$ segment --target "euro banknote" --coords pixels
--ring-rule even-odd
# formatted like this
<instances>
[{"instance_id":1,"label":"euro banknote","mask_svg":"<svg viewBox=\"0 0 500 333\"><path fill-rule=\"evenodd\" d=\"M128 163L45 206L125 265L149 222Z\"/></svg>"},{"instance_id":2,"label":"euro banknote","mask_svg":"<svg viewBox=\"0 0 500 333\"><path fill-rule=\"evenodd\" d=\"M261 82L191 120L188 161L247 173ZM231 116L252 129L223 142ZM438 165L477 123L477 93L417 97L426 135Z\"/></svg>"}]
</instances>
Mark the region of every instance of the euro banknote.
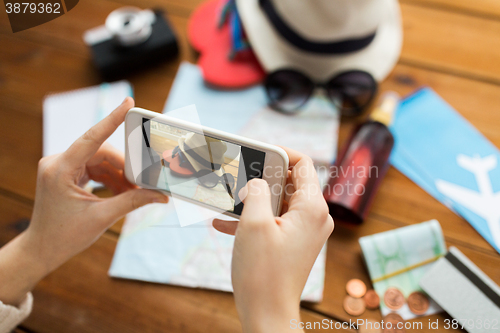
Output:
<instances>
[{"instance_id":1,"label":"euro banknote","mask_svg":"<svg viewBox=\"0 0 500 333\"><path fill-rule=\"evenodd\" d=\"M388 287L394 287L400 290L406 298L414 291L422 291L419 285L420 278L427 272L437 259L446 254L446 247L441 228L437 219L380 233L360 238L359 241L367 268L375 291L379 294L381 301L380 307L383 317L392 311L383 303L384 295ZM406 321L415 317L406 304L397 311ZM425 316L442 311L434 301L430 300L430 306Z\"/></svg>"}]
</instances>

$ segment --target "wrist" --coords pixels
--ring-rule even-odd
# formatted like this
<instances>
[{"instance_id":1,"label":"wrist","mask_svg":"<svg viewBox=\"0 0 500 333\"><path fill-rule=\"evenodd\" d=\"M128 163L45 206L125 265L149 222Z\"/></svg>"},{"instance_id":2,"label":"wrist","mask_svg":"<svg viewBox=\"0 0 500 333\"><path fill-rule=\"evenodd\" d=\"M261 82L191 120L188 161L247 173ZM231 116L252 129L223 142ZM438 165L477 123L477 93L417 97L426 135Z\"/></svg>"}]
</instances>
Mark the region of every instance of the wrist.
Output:
<instances>
[{"instance_id":1,"label":"wrist","mask_svg":"<svg viewBox=\"0 0 500 333\"><path fill-rule=\"evenodd\" d=\"M244 333L266 333L271 332L275 333L292 332L301 332L301 330L294 329L293 322L300 322L300 301L283 303L279 306L272 306L270 301L252 308L248 307L237 307L240 319Z\"/></svg>"},{"instance_id":2,"label":"wrist","mask_svg":"<svg viewBox=\"0 0 500 333\"><path fill-rule=\"evenodd\" d=\"M50 272L48 265L40 258L40 254L36 248L30 241L26 230L0 249L0 299L3 303L18 306L26 296L42 278Z\"/></svg>"}]
</instances>

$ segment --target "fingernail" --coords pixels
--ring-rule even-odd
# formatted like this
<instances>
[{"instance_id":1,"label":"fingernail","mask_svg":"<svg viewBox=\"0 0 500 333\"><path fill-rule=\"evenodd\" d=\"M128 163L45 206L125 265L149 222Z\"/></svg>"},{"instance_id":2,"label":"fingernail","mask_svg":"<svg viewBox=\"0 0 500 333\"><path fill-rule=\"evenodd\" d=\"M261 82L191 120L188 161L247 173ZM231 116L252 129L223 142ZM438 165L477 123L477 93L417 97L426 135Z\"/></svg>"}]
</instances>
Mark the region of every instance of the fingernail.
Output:
<instances>
[{"instance_id":1,"label":"fingernail","mask_svg":"<svg viewBox=\"0 0 500 333\"><path fill-rule=\"evenodd\" d=\"M129 96L125 98L122 103L123 104L127 103L128 100L132 100L133 102L133 98Z\"/></svg>"},{"instance_id":2,"label":"fingernail","mask_svg":"<svg viewBox=\"0 0 500 333\"><path fill-rule=\"evenodd\" d=\"M246 197L248 193L248 185L244 186L239 192L238 195L239 199L243 202Z\"/></svg>"},{"instance_id":3,"label":"fingernail","mask_svg":"<svg viewBox=\"0 0 500 333\"><path fill-rule=\"evenodd\" d=\"M157 198L153 199L153 203L167 203L168 201L168 197L166 196L162 196L160 197L155 197Z\"/></svg>"}]
</instances>

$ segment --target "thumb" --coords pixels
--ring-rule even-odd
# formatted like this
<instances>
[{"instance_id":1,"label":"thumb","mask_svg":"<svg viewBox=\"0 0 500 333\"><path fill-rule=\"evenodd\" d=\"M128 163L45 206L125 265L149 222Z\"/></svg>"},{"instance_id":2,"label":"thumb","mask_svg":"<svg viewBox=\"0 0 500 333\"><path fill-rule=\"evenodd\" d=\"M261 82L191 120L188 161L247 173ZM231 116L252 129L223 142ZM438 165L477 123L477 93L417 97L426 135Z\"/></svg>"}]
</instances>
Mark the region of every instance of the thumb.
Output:
<instances>
[{"instance_id":1,"label":"thumb","mask_svg":"<svg viewBox=\"0 0 500 333\"><path fill-rule=\"evenodd\" d=\"M114 222L128 213L147 204L154 203L167 203L170 199L165 195L157 191L142 189L133 189L135 190L130 190L103 201L99 203L98 211L102 213L101 218L107 223L112 223Z\"/></svg>"},{"instance_id":2,"label":"thumb","mask_svg":"<svg viewBox=\"0 0 500 333\"><path fill-rule=\"evenodd\" d=\"M247 189L241 191L245 194L240 193L240 197L244 196L244 205L240 220L242 224L254 223L252 224L268 223L270 220L274 220L274 216L271 204L271 195L268 183L261 179L251 179L245 187Z\"/></svg>"}]
</instances>

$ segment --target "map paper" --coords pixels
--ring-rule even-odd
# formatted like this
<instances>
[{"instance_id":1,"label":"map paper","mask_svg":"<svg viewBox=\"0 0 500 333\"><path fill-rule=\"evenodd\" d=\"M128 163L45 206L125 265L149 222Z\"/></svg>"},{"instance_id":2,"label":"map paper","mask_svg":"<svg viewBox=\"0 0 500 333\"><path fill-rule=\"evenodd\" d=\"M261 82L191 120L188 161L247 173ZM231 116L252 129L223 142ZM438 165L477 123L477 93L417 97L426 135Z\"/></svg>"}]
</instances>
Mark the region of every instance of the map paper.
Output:
<instances>
[{"instance_id":1,"label":"map paper","mask_svg":"<svg viewBox=\"0 0 500 333\"><path fill-rule=\"evenodd\" d=\"M179 200L174 204L152 204L141 208L129 214L126 218L109 272L110 276L114 277L177 285L188 287L197 287L232 292L231 275L231 262L234 236L223 234L213 228L210 221L195 224L181 228L179 222L176 210L184 211L188 210L193 217L203 221L207 217L213 217L213 211ZM323 293L326 255L326 244L319 255L313 267L303 292L302 299L307 301L316 302L321 301Z\"/></svg>"}]
</instances>

